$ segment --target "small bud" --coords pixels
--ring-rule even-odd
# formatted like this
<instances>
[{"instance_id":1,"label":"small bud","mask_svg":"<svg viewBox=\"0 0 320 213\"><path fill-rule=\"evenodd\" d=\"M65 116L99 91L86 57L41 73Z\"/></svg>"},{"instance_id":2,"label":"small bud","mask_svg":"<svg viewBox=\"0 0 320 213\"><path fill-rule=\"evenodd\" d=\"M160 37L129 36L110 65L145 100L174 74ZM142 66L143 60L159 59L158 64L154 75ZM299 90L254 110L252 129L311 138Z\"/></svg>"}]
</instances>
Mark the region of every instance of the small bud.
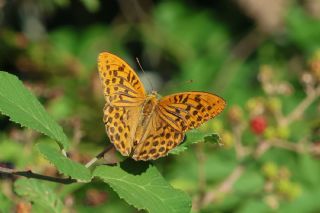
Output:
<instances>
[{"instance_id":1,"label":"small bud","mask_svg":"<svg viewBox=\"0 0 320 213\"><path fill-rule=\"evenodd\" d=\"M319 53L317 54L311 59L309 63L309 67L310 71L314 78L318 81L320 81L320 55Z\"/></svg>"},{"instance_id":2,"label":"small bud","mask_svg":"<svg viewBox=\"0 0 320 213\"><path fill-rule=\"evenodd\" d=\"M286 167L281 167L279 170L279 178L282 179L290 179L291 175L291 174L290 170Z\"/></svg>"},{"instance_id":3,"label":"small bud","mask_svg":"<svg viewBox=\"0 0 320 213\"><path fill-rule=\"evenodd\" d=\"M246 108L247 108L251 115L255 115L264 113L265 111L265 100L263 98L259 97L255 98L252 98L248 100L246 104Z\"/></svg>"},{"instance_id":4,"label":"small bud","mask_svg":"<svg viewBox=\"0 0 320 213\"><path fill-rule=\"evenodd\" d=\"M209 124L211 124L209 128L211 130L215 132L222 132L223 130L223 125L221 121L222 120L216 119L215 119Z\"/></svg>"},{"instance_id":5,"label":"small bud","mask_svg":"<svg viewBox=\"0 0 320 213\"><path fill-rule=\"evenodd\" d=\"M273 112L277 112L281 111L282 105L282 103L280 99L278 98L270 98L267 103L267 105L270 111Z\"/></svg>"},{"instance_id":6,"label":"small bud","mask_svg":"<svg viewBox=\"0 0 320 213\"><path fill-rule=\"evenodd\" d=\"M223 145L223 147L228 148L226 149L231 148L232 148L234 144L234 139L231 133L227 131L226 131L222 133L221 136L221 142Z\"/></svg>"},{"instance_id":7,"label":"small bud","mask_svg":"<svg viewBox=\"0 0 320 213\"><path fill-rule=\"evenodd\" d=\"M271 162L267 162L267 163L263 165L262 169L263 173L268 179L273 180L277 178L278 174L278 167L275 163Z\"/></svg>"},{"instance_id":8,"label":"small bud","mask_svg":"<svg viewBox=\"0 0 320 213\"><path fill-rule=\"evenodd\" d=\"M288 127L285 126L277 128L277 136L282 139L288 139L290 135L290 129Z\"/></svg>"},{"instance_id":9,"label":"small bud","mask_svg":"<svg viewBox=\"0 0 320 213\"><path fill-rule=\"evenodd\" d=\"M299 184L291 182L292 181L286 180L279 180L279 182L277 184L277 189L280 195L281 195L285 198L289 200L292 200L298 197L301 193L301 188Z\"/></svg>"},{"instance_id":10,"label":"small bud","mask_svg":"<svg viewBox=\"0 0 320 213\"><path fill-rule=\"evenodd\" d=\"M291 184L290 180L285 179L281 179L277 182L276 187L278 192L282 195L286 197L289 193L291 189Z\"/></svg>"},{"instance_id":11,"label":"small bud","mask_svg":"<svg viewBox=\"0 0 320 213\"><path fill-rule=\"evenodd\" d=\"M265 83L270 82L274 74L274 72L271 66L269 65L262 65L260 68L258 76L259 81L263 83Z\"/></svg>"},{"instance_id":12,"label":"small bud","mask_svg":"<svg viewBox=\"0 0 320 213\"><path fill-rule=\"evenodd\" d=\"M277 132L275 128L271 126L269 128L268 126L264 132L264 136L266 139L270 139L274 138L277 134Z\"/></svg>"},{"instance_id":13,"label":"small bud","mask_svg":"<svg viewBox=\"0 0 320 213\"><path fill-rule=\"evenodd\" d=\"M241 108L239 106L235 105L236 106L232 106L228 112L228 119L231 124L236 125L240 123L241 123L241 122L243 118L243 112Z\"/></svg>"},{"instance_id":14,"label":"small bud","mask_svg":"<svg viewBox=\"0 0 320 213\"><path fill-rule=\"evenodd\" d=\"M292 85L287 82L280 82L277 86L277 93L283 95L291 95L293 93L294 89Z\"/></svg>"},{"instance_id":15,"label":"small bud","mask_svg":"<svg viewBox=\"0 0 320 213\"><path fill-rule=\"evenodd\" d=\"M271 208L275 210L279 208L279 200L278 196L274 195L267 195L264 199L265 203Z\"/></svg>"}]
</instances>

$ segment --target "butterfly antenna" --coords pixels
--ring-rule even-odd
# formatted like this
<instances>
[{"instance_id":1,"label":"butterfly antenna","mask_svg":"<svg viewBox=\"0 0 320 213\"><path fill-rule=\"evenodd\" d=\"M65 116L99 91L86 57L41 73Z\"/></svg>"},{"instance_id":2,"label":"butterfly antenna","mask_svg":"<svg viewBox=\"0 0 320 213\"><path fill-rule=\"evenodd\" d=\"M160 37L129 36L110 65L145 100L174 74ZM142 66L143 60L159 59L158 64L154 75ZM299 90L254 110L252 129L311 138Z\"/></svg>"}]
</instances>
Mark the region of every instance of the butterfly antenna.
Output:
<instances>
[{"instance_id":1,"label":"butterfly antenna","mask_svg":"<svg viewBox=\"0 0 320 213\"><path fill-rule=\"evenodd\" d=\"M140 68L145 75L147 80L151 87L151 88L153 92L154 88L150 80L146 74L146 73L142 67L138 58L137 56L136 59L136 60Z\"/></svg>"},{"instance_id":2,"label":"butterfly antenna","mask_svg":"<svg viewBox=\"0 0 320 213\"><path fill-rule=\"evenodd\" d=\"M187 80L179 84L178 86L182 86L194 83L195 82L191 79L189 80Z\"/></svg>"}]
</instances>

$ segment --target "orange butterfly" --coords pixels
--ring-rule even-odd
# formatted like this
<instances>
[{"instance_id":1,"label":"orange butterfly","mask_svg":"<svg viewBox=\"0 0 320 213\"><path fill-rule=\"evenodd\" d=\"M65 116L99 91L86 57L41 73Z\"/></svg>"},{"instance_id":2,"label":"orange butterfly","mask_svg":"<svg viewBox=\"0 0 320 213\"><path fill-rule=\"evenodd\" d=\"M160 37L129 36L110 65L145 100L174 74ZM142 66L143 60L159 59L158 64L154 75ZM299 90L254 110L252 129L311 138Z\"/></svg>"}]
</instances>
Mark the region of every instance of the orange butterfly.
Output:
<instances>
[{"instance_id":1,"label":"orange butterfly","mask_svg":"<svg viewBox=\"0 0 320 213\"><path fill-rule=\"evenodd\" d=\"M183 141L186 131L198 127L203 123L219 114L225 107L226 103L221 97L207 92L184 92L171 95L158 99L156 92L154 90L151 94L147 94L139 78L132 68L122 59L110 53L104 52L99 54L98 61L98 67L101 81L102 81L106 103L104 109L104 121L109 138L119 152L125 156L130 156L136 160L153 160L166 155L171 150Z\"/></svg>"}]
</instances>

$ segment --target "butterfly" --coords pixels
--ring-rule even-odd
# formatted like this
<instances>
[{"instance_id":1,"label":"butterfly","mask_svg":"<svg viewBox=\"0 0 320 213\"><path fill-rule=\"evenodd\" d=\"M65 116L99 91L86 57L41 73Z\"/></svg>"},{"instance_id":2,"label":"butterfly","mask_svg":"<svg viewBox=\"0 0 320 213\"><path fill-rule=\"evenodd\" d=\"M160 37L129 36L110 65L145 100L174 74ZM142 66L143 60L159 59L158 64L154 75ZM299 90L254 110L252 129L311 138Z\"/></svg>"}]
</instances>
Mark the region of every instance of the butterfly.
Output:
<instances>
[{"instance_id":1,"label":"butterfly","mask_svg":"<svg viewBox=\"0 0 320 213\"><path fill-rule=\"evenodd\" d=\"M159 98L155 91L147 94L140 79L135 72L125 61L113 54L106 52L101 52L98 57L98 65L99 75L103 86L103 90L106 103L104 107L104 113L103 120L110 140L118 151L124 156L129 156L136 160L153 160L167 155L169 151L173 149L183 141L186 131L198 127L203 123L216 116L225 108L226 103L220 96L206 92L182 92Z\"/></svg>"}]
</instances>

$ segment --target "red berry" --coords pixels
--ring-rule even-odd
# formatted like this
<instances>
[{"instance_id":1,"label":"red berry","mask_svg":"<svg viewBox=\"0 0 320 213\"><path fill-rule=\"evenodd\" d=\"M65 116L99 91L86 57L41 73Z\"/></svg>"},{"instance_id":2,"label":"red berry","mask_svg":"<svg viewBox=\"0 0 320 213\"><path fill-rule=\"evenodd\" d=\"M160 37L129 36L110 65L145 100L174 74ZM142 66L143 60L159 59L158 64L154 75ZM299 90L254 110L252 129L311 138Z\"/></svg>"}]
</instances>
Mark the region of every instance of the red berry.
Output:
<instances>
[{"instance_id":1,"label":"red berry","mask_svg":"<svg viewBox=\"0 0 320 213\"><path fill-rule=\"evenodd\" d=\"M255 116L257 117L253 117L250 121L250 125L252 132L258 135L262 134L265 130L267 126L267 122L265 117L261 116Z\"/></svg>"}]
</instances>

